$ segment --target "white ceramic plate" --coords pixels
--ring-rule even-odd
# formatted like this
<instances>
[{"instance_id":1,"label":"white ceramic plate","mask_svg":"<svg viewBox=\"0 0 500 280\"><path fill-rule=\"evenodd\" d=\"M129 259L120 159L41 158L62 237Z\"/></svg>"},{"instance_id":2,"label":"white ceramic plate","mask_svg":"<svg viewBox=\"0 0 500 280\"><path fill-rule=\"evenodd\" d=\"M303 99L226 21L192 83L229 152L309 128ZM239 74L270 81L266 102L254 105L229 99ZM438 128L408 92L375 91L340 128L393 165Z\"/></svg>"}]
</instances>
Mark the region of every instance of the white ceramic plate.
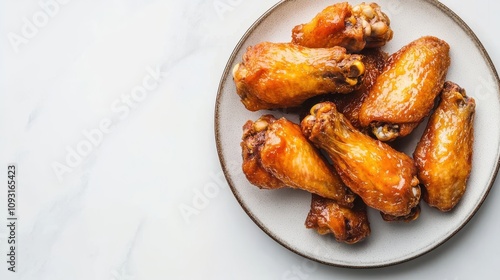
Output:
<instances>
[{"instance_id":1,"label":"white ceramic plate","mask_svg":"<svg viewBox=\"0 0 500 280\"><path fill-rule=\"evenodd\" d=\"M237 95L230 71L241 59L247 47L263 41L286 42L291 41L291 30L295 25L307 22L325 7L336 2L332 0L291 0L279 2L253 24L236 47L229 60L220 84L216 105L215 120L217 149L222 166L229 184L236 198L253 221L272 238L295 253L319 262L344 267L378 267L396 264L421 256L445 242L461 229L473 216L486 197L493 183L499 167L500 119L500 109L499 78L488 55L475 35L459 17L445 6L434 0L414 0L410 1L388 0L377 1L390 18L395 37L383 50L392 53L421 36L432 35L447 41L451 47L452 64L447 78L467 89L468 94L476 99L475 140L472 172L465 195L455 209L448 213L442 213L422 203L422 213L417 221L410 223L385 223L377 211L369 210L372 235L358 245L346 245L338 243L330 236L320 236L315 231L306 229L304 223L310 204L310 194L299 190L261 190L249 183L240 169L242 161L240 144L243 124L248 120L255 120L265 113L272 113L279 117L279 113L266 111L250 112L245 109ZM418 130L412 138L406 139L405 152L411 155L416 142L421 135ZM288 119L298 122L297 116L289 115ZM362 1L351 1L352 5Z\"/></svg>"}]
</instances>

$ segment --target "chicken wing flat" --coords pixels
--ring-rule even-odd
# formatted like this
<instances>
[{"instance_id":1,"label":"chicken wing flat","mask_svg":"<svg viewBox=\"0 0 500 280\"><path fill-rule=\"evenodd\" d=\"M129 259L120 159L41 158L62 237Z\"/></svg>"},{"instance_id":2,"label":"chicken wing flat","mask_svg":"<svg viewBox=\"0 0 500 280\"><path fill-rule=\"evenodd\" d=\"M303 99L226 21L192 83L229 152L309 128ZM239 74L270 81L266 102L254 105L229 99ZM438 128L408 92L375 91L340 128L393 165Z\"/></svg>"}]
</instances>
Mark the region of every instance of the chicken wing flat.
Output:
<instances>
[{"instance_id":1,"label":"chicken wing flat","mask_svg":"<svg viewBox=\"0 0 500 280\"><path fill-rule=\"evenodd\" d=\"M467 96L465 90L452 82L446 82L441 95L441 100L435 112L432 114L426 129L414 153L414 157L418 171L418 176L423 187L423 198L430 205L442 211L448 211L455 207L464 194L471 169L474 135L473 125L475 112L475 102L473 98Z\"/></svg>"},{"instance_id":2,"label":"chicken wing flat","mask_svg":"<svg viewBox=\"0 0 500 280\"><path fill-rule=\"evenodd\" d=\"M283 118L276 120L272 115L266 115L254 122L248 121L244 126L243 140L241 144L243 159L243 171L249 181L260 188L273 189L285 187L297 188L329 198L344 206L351 207L355 196L344 184L336 172L307 140L302 134L299 126Z\"/></svg>"},{"instance_id":3,"label":"chicken wing flat","mask_svg":"<svg viewBox=\"0 0 500 280\"><path fill-rule=\"evenodd\" d=\"M435 37L427 36L414 41L389 57L387 64L382 73L377 79L368 96L364 101L360 109L359 118L362 126L369 127L377 138L382 141L390 141L410 134L413 130L431 111L435 100L443 86L450 63L449 46L446 42Z\"/></svg>"},{"instance_id":4,"label":"chicken wing flat","mask_svg":"<svg viewBox=\"0 0 500 280\"><path fill-rule=\"evenodd\" d=\"M322 197L312 194L311 208L306 220L305 224L307 228L314 229L320 234L323 235L331 233L338 242L343 242L349 244L353 244L361 241L370 235L371 231L368 219L366 206L361 200L357 199L352 209L340 205L333 200Z\"/></svg>"},{"instance_id":5,"label":"chicken wing flat","mask_svg":"<svg viewBox=\"0 0 500 280\"><path fill-rule=\"evenodd\" d=\"M360 55L347 54L345 49L340 47L312 49L288 43L274 43L264 42L248 48L241 63L236 65L233 69L233 76L238 94L242 102L248 110L254 111L265 109L297 107L310 97L327 93L350 93L360 86L365 69Z\"/></svg>"},{"instance_id":6,"label":"chicken wing flat","mask_svg":"<svg viewBox=\"0 0 500 280\"><path fill-rule=\"evenodd\" d=\"M381 47L393 38L393 32L390 27L390 20L381 10L380 5L373 3L368 4L363 3L353 7L346 2L332 5L326 8L318 14L308 23L299 25L294 28L292 32L292 42L304 46L314 48L321 48L339 46L345 47L349 52L358 52L365 48Z\"/></svg>"},{"instance_id":7,"label":"chicken wing flat","mask_svg":"<svg viewBox=\"0 0 500 280\"><path fill-rule=\"evenodd\" d=\"M395 150L388 145L372 138L356 130L343 115L336 110L334 103L326 102L315 105L311 110L311 114L303 120L301 124L304 135L316 145L325 150L330 157L338 173L343 181L354 193L358 194L367 205L379 210L385 214L398 217L409 215L414 207L418 205L420 197L420 191L419 182L416 176L417 171L413 161L409 156Z\"/></svg>"}]
</instances>

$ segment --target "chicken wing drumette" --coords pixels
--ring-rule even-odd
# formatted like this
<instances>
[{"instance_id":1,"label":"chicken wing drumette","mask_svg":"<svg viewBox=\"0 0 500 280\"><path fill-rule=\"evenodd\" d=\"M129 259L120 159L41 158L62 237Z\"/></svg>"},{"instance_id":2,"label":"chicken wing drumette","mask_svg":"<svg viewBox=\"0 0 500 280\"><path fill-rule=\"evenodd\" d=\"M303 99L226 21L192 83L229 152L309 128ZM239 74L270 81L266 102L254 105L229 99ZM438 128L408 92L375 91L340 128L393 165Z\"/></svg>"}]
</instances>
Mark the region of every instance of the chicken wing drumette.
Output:
<instances>
[{"instance_id":1,"label":"chicken wing drumette","mask_svg":"<svg viewBox=\"0 0 500 280\"><path fill-rule=\"evenodd\" d=\"M355 193L359 195L368 206L379 210L386 215L398 217L409 215L413 209L418 205L420 197L420 189L416 175L417 171L412 159L403 153L396 151L388 145L372 138L356 130L342 114L337 111L334 104L329 101L315 105L311 110L311 114L301 122L303 134L317 146L325 150L330 157L336 170L345 184Z\"/></svg>"},{"instance_id":2,"label":"chicken wing drumette","mask_svg":"<svg viewBox=\"0 0 500 280\"><path fill-rule=\"evenodd\" d=\"M410 134L431 111L435 100L443 86L450 63L449 46L446 42L434 37L427 36L414 41L389 57L383 72L378 77L368 96L364 100L359 113L360 122L362 126L369 127L377 138L382 141L390 141Z\"/></svg>"},{"instance_id":3,"label":"chicken wing drumette","mask_svg":"<svg viewBox=\"0 0 500 280\"><path fill-rule=\"evenodd\" d=\"M361 60L363 56L347 54L345 49L340 47L312 49L288 43L276 43L264 42L248 48L243 57L243 61L233 68L233 78L236 84L237 92L242 102L248 110L255 111L263 109L285 108L298 106L311 97L327 93L349 93L358 88L361 83L365 68Z\"/></svg>"},{"instance_id":4,"label":"chicken wing drumette","mask_svg":"<svg viewBox=\"0 0 500 280\"><path fill-rule=\"evenodd\" d=\"M312 194L311 208L306 220L305 224L307 228L315 229L319 234L323 235L332 233L337 241L349 244L353 244L361 241L368 237L371 231L368 219L366 205L360 200L358 198L352 208L345 207L340 205L333 200L322 197Z\"/></svg>"},{"instance_id":5,"label":"chicken wing drumette","mask_svg":"<svg viewBox=\"0 0 500 280\"><path fill-rule=\"evenodd\" d=\"M292 32L292 42L304 46L314 48L321 48L337 46L345 47L349 52L358 52L365 48L381 47L393 38L393 32L390 27L390 21L386 14L383 13L379 5L375 3L363 3L353 7L346 2L341 3L337 3L326 8L318 14L308 23L299 25L294 28Z\"/></svg>"},{"instance_id":6,"label":"chicken wing drumette","mask_svg":"<svg viewBox=\"0 0 500 280\"><path fill-rule=\"evenodd\" d=\"M446 82L441 95L441 100L436 110L431 116L426 129L414 153L414 157L418 171L418 176L423 187L423 198L430 205L442 211L448 211L455 207L464 194L472 166L473 142L474 138L473 131L473 126L475 111L475 102L473 98L467 96L465 90L452 82Z\"/></svg>"},{"instance_id":7,"label":"chicken wing drumette","mask_svg":"<svg viewBox=\"0 0 500 280\"><path fill-rule=\"evenodd\" d=\"M241 144L243 159L243 171L249 181L260 188L269 189L275 189L285 187L297 188L329 198L344 206L351 207L355 196L344 184L336 172L324 159L320 154L307 140L303 135L299 126L283 118L276 120L272 115L266 115L254 122L248 121L244 126L243 140Z\"/></svg>"}]
</instances>

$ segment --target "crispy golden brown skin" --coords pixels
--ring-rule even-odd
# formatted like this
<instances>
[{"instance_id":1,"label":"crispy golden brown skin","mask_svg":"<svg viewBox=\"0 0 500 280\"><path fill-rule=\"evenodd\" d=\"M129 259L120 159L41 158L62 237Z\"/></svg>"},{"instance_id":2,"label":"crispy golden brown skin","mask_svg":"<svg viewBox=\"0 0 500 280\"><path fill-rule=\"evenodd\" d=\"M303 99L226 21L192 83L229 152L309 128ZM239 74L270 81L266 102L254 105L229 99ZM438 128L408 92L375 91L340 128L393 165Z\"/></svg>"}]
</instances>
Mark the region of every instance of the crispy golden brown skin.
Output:
<instances>
[{"instance_id":1,"label":"crispy golden brown skin","mask_svg":"<svg viewBox=\"0 0 500 280\"><path fill-rule=\"evenodd\" d=\"M285 187L297 188L332 199L345 206L352 206L355 196L343 183L338 175L302 134L299 126L283 118L276 120L272 115L265 115L255 122L249 121L244 125L243 140L241 144L243 159L243 171L249 181L260 188L271 189Z\"/></svg>"},{"instance_id":2,"label":"crispy golden brown skin","mask_svg":"<svg viewBox=\"0 0 500 280\"><path fill-rule=\"evenodd\" d=\"M314 229L320 234L323 235L332 233L337 241L349 244L357 243L363 240L370 235L371 231L368 219L366 206L361 200L357 199L353 208L348 208L340 205L333 200L322 197L312 194L311 208L306 220L305 224L307 228Z\"/></svg>"},{"instance_id":3,"label":"crispy golden brown skin","mask_svg":"<svg viewBox=\"0 0 500 280\"><path fill-rule=\"evenodd\" d=\"M475 102L473 98L467 96L465 90L452 82L446 82L441 95L441 100L435 112L432 114L426 129L414 153L414 157L418 170L418 176L424 189L423 198L428 204L442 211L448 211L455 207L465 192L468 178L471 172L472 154L473 154Z\"/></svg>"},{"instance_id":4,"label":"crispy golden brown skin","mask_svg":"<svg viewBox=\"0 0 500 280\"><path fill-rule=\"evenodd\" d=\"M342 180L352 191L359 195L368 206L379 210L385 214L393 216L406 216L410 214L413 208L418 205L420 197L420 189L416 175L417 171L412 159L403 153L397 151L386 144L371 138L355 129L342 114L337 111L334 104L329 101L315 105L311 110L311 114L303 120L301 124L304 135L316 145L327 152Z\"/></svg>"},{"instance_id":5,"label":"crispy golden brown skin","mask_svg":"<svg viewBox=\"0 0 500 280\"><path fill-rule=\"evenodd\" d=\"M265 109L297 107L310 97L327 93L348 93L358 88L365 70L361 55L351 55L346 53L345 49L340 47L311 49L288 43L274 43L264 42L248 48L243 57L243 61L233 68L233 76L238 94L242 102L248 110L254 111Z\"/></svg>"},{"instance_id":6,"label":"crispy golden brown skin","mask_svg":"<svg viewBox=\"0 0 500 280\"><path fill-rule=\"evenodd\" d=\"M318 14L308 23L299 25L294 28L292 32L292 42L304 46L314 48L321 48L339 46L344 47L351 52L358 52L365 48L381 47L393 38L393 32L390 27L390 20L381 10L380 6L374 3L367 4L363 3L353 7L346 2L334 4L326 8Z\"/></svg>"},{"instance_id":7,"label":"crispy golden brown skin","mask_svg":"<svg viewBox=\"0 0 500 280\"><path fill-rule=\"evenodd\" d=\"M383 72L377 79L368 96L362 104L359 116L362 126L369 126L376 137L382 141L390 141L410 134L413 130L431 111L435 100L443 86L450 63L449 46L446 42L435 37L427 36L414 41L389 57L387 64Z\"/></svg>"}]
</instances>

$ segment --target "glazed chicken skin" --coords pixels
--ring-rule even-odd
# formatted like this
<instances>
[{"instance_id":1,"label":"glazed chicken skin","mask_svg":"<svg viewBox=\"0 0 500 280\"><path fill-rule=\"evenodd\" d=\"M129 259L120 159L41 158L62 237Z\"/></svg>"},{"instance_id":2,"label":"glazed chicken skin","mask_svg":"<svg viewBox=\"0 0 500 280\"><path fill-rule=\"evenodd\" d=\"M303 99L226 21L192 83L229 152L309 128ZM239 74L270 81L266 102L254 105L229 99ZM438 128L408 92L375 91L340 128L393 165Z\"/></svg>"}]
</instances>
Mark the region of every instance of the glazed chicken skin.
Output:
<instances>
[{"instance_id":1,"label":"glazed chicken skin","mask_svg":"<svg viewBox=\"0 0 500 280\"><path fill-rule=\"evenodd\" d=\"M428 116L432 109L435 100L443 86L450 63L449 46L446 42L435 37L427 36L416 40L407 45L397 52L390 56L382 74L378 77L369 94L362 104L359 115L361 125L369 128L380 141L389 141L409 135L423 119Z\"/></svg>"},{"instance_id":2,"label":"glazed chicken skin","mask_svg":"<svg viewBox=\"0 0 500 280\"><path fill-rule=\"evenodd\" d=\"M313 194L311 202L311 208L305 222L306 228L315 229L320 235L332 234L338 242L353 244L360 242L370 235L371 231L368 219L366 206L361 200L357 199L354 206L351 209L340 205L333 200L321 197Z\"/></svg>"},{"instance_id":3,"label":"glazed chicken skin","mask_svg":"<svg viewBox=\"0 0 500 280\"><path fill-rule=\"evenodd\" d=\"M243 171L250 183L260 188L269 189L288 187L300 189L329 198L346 207L351 207L356 196L344 185L337 173L322 157L319 153L307 140L302 134L299 126L283 118L276 120L272 115L265 115L254 122L248 121L244 126L243 140L241 144L243 160Z\"/></svg>"},{"instance_id":4,"label":"glazed chicken skin","mask_svg":"<svg viewBox=\"0 0 500 280\"><path fill-rule=\"evenodd\" d=\"M396 151L388 145L372 138L356 130L343 115L336 110L334 103L325 102L316 105L311 110L311 114L302 121L301 125L304 135L317 146L327 152L343 182L369 206L382 212L386 215L398 217L409 215L418 204L420 199L420 190L416 167L412 159L403 153Z\"/></svg>"},{"instance_id":5,"label":"glazed chicken skin","mask_svg":"<svg viewBox=\"0 0 500 280\"><path fill-rule=\"evenodd\" d=\"M246 108L251 111L266 109L296 107L311 97L327 93L348 93L358 88L362 79L365 69L360 55L347 54L345 49L340 47L311 49L288 43L276 43L264 42L248 48L243 57L243 61L233 67L233 77L238 95Z\"/></svg>"},{"instance_id":6,"label":"glazed chicken skin","mask_svg":"<svg viewBox=\"0 0 500 280\"><path fill-rule=\"evenodd\" d=\"M308 23L299 25L294 28L292 32L292 42L299 45L314 48L325 48L339 46L346 48L350 52L358 52L366 48L371 48L384 46L393 36L393 32L390 27L390 20L381 10L380 6L374 2L369 4L363 3L353 7L346 2L342 3L337 3L326 8L318 14Z\"/></svg>"},{"instance_id":7,"label":"glazed chicken skin","mask_svg":"<svg viewBox=\"0 0 500 280\"><path fill-rule=\"evenodd\" d=\"M441 95L441 100L436 110L431 116L426 129L414 153L414 157L418 171L418 176L423 187L423 199L431 206L443 211L448 211L455 207L465 192L467 181L471 173L474 135L473 125L475 112L475 102L473 98L467 96L465 90L452 82L446 82Z\"/></svg>"}]
</instances>

